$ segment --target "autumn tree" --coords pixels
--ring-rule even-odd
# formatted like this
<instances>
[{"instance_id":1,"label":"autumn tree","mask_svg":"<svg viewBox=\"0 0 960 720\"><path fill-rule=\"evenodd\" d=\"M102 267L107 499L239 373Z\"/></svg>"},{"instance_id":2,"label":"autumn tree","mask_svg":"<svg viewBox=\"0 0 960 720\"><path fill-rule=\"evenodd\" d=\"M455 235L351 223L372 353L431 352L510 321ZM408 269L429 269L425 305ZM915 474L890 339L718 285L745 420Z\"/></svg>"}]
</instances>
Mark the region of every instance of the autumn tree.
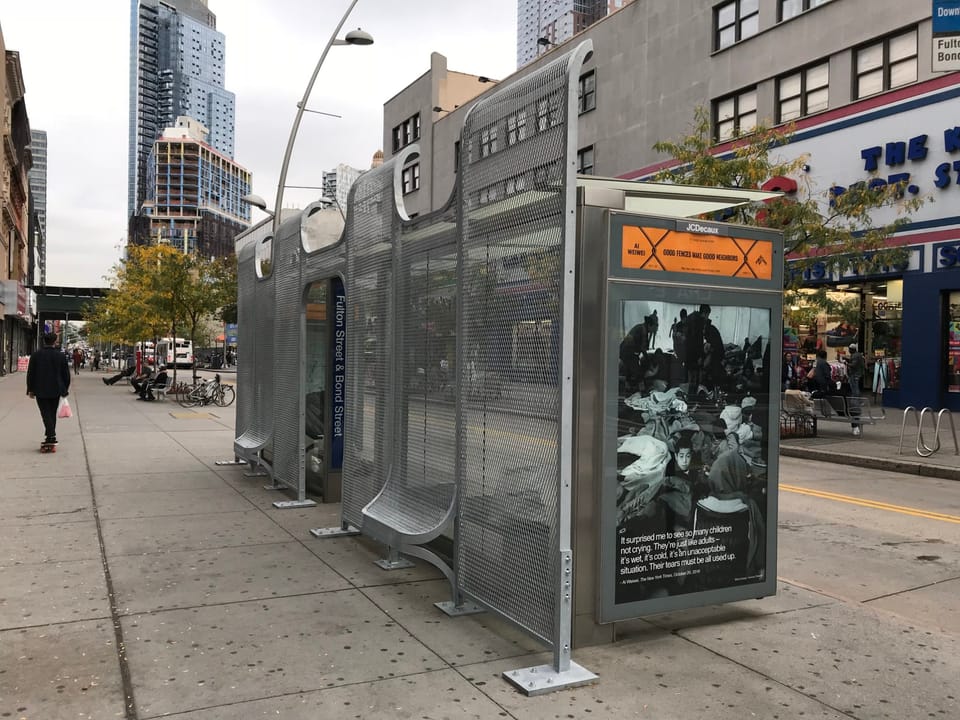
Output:
<instances>
[{"instance_id":1,"label":"autumn tree","mask_svg":"<svg viewBox=\"0 0 960 720\"><path fill-rule=\"evenodd\" d=\"M192 343L205 318L221 313L224 307L236 306L236 264L234 258L206 258L196 255L187 255L174 248L162 245L149 247L131 246L126 259L114 267L110 280L111 292L89 308L88 317L95 333L114 342L130 344L146 338L177 337L180 328L186 328Z\"/></svg>"},{"instance_id":2,"label":"autumn tree","mask_svg":"<svg viewBox=\"0 0 960 720\"><path fill-rule=\"evenodd\" d=\"M788 153L793 131L791 126L774 128L762 125L733 139L729 149L719 151L713 138L709 110L697 108L690 132L680 139L657 142L652 148L673 158L671 165L656 175L658 181L688 185L758 189L770 179L783 177L793 179L797 185L796 192L767 202L740 206L721 219L730 222L778 229L784 234L785 287L788 297L797 293L802 282L802 271L818 262L829 272L841 273L852 270L862 275L871 274L881 267L897 266L907 256L903 248L891 247L887 242L899 228L909 222L909 215L923 204L923 198L908 195L904 184L889 184L877 177L853 184L843 190L813 187L804 168L814 161L809 155ZM824 289L806 298L830 312L837 311ZM892 221L878 224L874 217L887 207L896 211Z\"/></svg>"}]
</instances>

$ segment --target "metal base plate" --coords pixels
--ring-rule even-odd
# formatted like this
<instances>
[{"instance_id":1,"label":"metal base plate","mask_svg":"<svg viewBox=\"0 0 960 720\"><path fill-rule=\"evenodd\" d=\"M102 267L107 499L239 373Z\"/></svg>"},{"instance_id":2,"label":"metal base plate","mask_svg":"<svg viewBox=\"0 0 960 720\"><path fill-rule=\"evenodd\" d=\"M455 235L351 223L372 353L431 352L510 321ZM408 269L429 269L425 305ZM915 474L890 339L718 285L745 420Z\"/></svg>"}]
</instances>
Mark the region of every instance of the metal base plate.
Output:
<instances>
[{"instance_id":1,"label":"metal base plate","mask_svg":"<svg viewBox=\"0 0 960 720\"><path fill-rule=\"evenodd\" d=\"M454 617L477 614L485 612L485 609L473 603L466 602L459 606L455 605L453 601L441 601L433 604L448 616Z\"/></svg>"},{"instance_id":2,"label":"metal base plate","mask_svg":"<svg viewBox=\"0 0 960 720\"><path fill-rule=\"evenodd\" d=\"M310 529L310 534L318 538L333 538L355 536L360 534L359 530L352 526L348 526L346 529L341 527L320 528Z\"/></svg>"},{"instance_id":3,"label":"metal base plate","mask_svg":"<svg viewBox=\"0 0 960 720\"><path fill-rule=\"evenodd\" d=\"M415 567L414 563L402 557L395 560L391 560L388 558L382 558L375 561L375 564L382 569L387 571L411 568Z\"/></svg>"},{"instance_id":4,"label":"metal base plate","mask_svg":"<svg viewBox=\"0 0 960 720\"><path fill-rule=\"evenodd\" d=\"M214 463L217 466L225 466L244 465L248 462L241 460L219 460Z\"/></svg>"},{"instance_id":5,"label":"metal base plate","mask_svg":"<svg viewBox=\"0 0 960 720\"><path fill-rule=\"evenodd\" d=\"M598 680L598 676L572 661L568 670L564 672L557 672L552 665L544 665L503 672L503 677L529 696L539 695L563 689L580 686L592 683Z\"/></svg>"},{"instance_id":6,"label":"metal base plate","mask_svg":"<svg viewBox=\"0 0 960 720\"><path fill-rule=\"evenodd\" d=\"M276 501L272 503L273 507L280 509L295 509L300 508L315 507L317 503L312 500L307 499L303 500Z\"/></svg>"}]
</instances>

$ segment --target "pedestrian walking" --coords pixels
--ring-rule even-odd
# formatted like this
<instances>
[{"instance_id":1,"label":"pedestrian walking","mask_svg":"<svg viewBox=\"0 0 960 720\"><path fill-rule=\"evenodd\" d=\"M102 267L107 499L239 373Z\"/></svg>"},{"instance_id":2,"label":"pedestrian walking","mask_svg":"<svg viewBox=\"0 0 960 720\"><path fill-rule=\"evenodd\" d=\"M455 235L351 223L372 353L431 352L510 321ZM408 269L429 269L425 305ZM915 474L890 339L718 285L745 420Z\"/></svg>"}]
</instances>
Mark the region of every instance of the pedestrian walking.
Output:
<instances>
[{"instance_id":1,"label":"pedestrian walking","mask_svg":"<svg viewBox=\"0 0 960 720\"><path fill-rule=\"evenodd\" d=\"M853 343L848 346L849 355L846 360L848 377L850 388L850 396L857 399L850 402L851 412L851 421L852 435L861 436L860 417L860 400L862 383L866 370L865 356L859 351L857 343Z\"/></svg>"},{"instance_id":2,"label":"pedestrian walking","mask_svg":"<svg viewBox=\"0 0 960 720\"><path fill-rule=\"evenodd\" d=\"M68 396L71 379L68 365L65 355L55 348L57 336L54 332L43 335L43 347L32 354L29 361L26 380L28 396L36 400L45 429L45 439L40 449L57 445L56 428L59 398Z\"/></svg>"},{"instance_id":3,"label":"pedestrian walking","mask_svg":"<svg viewBox=\"0 0 960 720\"><path fill-rule=\"evenodd\" d=\"M73 369L75 375L79 375L80 368L83 361L83 356L79 348L74 348L72 355Z\"/></svg>"}]
</instances>

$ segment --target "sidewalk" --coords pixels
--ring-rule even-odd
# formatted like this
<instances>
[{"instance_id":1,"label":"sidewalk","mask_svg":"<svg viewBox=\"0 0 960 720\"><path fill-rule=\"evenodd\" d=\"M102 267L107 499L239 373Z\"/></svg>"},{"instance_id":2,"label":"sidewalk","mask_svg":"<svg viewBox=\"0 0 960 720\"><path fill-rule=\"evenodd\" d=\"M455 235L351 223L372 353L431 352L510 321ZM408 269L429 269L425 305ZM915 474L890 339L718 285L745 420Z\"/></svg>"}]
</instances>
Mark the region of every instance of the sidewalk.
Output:
<instances>
[{"instance_id":1,"label":"sidewalk","mask_svg":"<svg viewBox=\"0 0 960 720\"><path fill-rule=\"evenodd\" d=\"M886 411L886 418L873 425L863 425L861 437L853 437L849 423L836 421L819 422L817 438L790 438L781 440L781 455L786 456L955 480L960 480L960 457L955 452L954 441L948 418L944 416L940 434L941 449L926 458L917 455L917 423L913 415L908 416L903 432L902 451L899 446L904 414L902 410L890 408ZM924 420L924 441L929 448L935 446L934 427L937 417L928 415Z\"/></svg>"},{"instance_id":2,"label":"sidewalk","mask_svg":"<svg viewBox=\"0 0 960 720\"><path fill-rule=\"evenodd\" d=\"M137 403L127 386L104 387L97 372L76 376L70 397L76 416L58 424L59 452L40 455L41 425L35 404L25 396L23 372L0 379L0 716L38 720L176 717L185 720L361 718L379 720L434 718L678 718L915 717L927 698L941 698L955 683L954 668L941 659L957 654L953 638L933 638L935 647L918 646L877 614L800 586L782 583L776 597L622 623L622 640L615 645L576 649L574 659L601 677L594 685L532 698L517 693L499 674L550 660L537 643L486 614L449 619L432 605L448 598L446 582L428 565L387 573L374 565L380 549L360 538L314 539L308 529L338 524L338 506L276 511L271 504L278 496L238 467L217 467L214 461L232 458L234 408L185 410L171 402ZM889 419L883 429L867 428L863 439L844 438L842 425L805 444L834 453L890 456ZM839 664L853 683L819 670Z\"/></svg>"}]
</instances>

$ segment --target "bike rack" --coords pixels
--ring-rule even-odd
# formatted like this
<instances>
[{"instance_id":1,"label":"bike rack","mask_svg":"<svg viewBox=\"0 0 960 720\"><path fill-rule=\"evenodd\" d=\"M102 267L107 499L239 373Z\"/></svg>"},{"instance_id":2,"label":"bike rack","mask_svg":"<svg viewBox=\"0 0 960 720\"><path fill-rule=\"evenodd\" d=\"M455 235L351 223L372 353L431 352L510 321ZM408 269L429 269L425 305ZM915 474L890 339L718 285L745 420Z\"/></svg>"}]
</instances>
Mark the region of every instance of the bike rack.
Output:
<instances>
[{"instance_id":1,"label":"bike rack","mask_svg":"<svg viewBox=\"0 0 960 720\"><path fill-rule=\"evenodd\" d=\"M949 409L944 408L938 411L934 429L934 435L935 443L933 447L927 445L923 436L923 422L927 412L931 413L931 422L934 410L930 407L925 407L918 412L917 408L909 405L904 411L898 449L898 455L902 453L903 438L908 414L912 414L917 424L917 437L915 449L918 455L922 457L929 457L941 449L941 443L939 435L944 413L949 421L955 449L955 455L960 455L960 447L952 414Z\"/></svg>"}]
</instances>

